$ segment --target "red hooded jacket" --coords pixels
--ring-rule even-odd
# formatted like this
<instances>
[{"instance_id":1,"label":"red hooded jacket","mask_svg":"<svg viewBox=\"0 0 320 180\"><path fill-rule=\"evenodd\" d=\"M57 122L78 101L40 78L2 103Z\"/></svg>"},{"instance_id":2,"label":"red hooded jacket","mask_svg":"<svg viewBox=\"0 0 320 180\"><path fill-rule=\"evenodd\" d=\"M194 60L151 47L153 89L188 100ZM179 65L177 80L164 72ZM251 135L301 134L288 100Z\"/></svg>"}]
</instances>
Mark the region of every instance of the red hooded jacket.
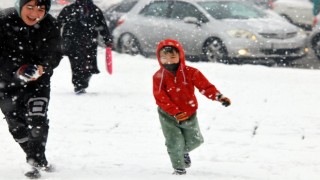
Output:
<instances>
[{"instance_id":1,"label":"red hooded jacket","mask_svg":"<svg viewBox=\"0 0 320 180\"><path fill-rule=\"evenodd\" d=\"M196 97L194 93L195 87L204 95L209 99L216 100L216 96L220 93L213 84L212 85L198 69L185 65L185 57L183 48L180 43L174 40L170 39L165 40L161 41L158 45L156 53L158 61L160 65L160 69L153 75L153 92L157 105L163 110L169 114L173 116L181 112L186 112L188 117L189 116L193 115L196 111L198 107L198 103ZM180 64L175 76L172 72L171 72L164 68L164 67L160 61L160 57L159 53L160 49L165 46L172 46L176 47L179 51L180 60Z\"/></svg>"}]
</instances>

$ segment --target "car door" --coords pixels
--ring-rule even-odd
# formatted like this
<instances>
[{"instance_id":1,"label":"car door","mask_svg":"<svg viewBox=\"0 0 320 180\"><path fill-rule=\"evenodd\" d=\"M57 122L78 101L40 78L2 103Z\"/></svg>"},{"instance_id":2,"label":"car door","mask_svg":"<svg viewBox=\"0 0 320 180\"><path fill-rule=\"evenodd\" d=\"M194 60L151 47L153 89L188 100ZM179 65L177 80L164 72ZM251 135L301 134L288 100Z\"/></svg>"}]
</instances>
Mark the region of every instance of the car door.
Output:
<instances>
[{"instance_id":1,"label":"car door","mask_svg":"<svg viewBox=\"0 0 320 180\"><path fill-rule=\"evenodd\" d=\"M203 26L208 20L203 13L199 11L197 7L187 2L180 1L176 1L171 7L171 12L169 16L167 23L169 27L167 32L166 37L170 38L175 39L181 42L185 50L186 54L193 55L198 54L199 48L203 42L203 36L208 33L203 31ZM186 18L191 18L195 20L196 19L195 23L185 23Z\"/></svg>"},{"instance_id":2,"label":"car door","mask_svg":"<svg viewBox=\"0 0 320 180\"><path fill-rule=\"evenodd\" d=\"M140 43L142 48L144 52L151 53L155 54L156 48L158 43L165 38L165 35L168 28L168 26L166 22L167 20L169 8L172 3L172 1L165 1L161 0L163 1L153 1L145 7L140 12L138 18L139 18L139 22L136 28L140 37L139 38Z\"/></svg>"}]
</instances>

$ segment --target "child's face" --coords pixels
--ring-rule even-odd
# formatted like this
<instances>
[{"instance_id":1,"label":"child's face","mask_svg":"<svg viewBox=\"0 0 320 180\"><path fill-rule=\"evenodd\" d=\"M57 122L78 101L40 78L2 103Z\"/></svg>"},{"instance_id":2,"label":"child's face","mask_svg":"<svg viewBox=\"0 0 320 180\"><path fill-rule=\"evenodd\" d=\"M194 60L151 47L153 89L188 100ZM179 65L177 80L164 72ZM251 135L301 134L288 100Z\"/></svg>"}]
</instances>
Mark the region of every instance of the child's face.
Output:
<instances>
[{"instance_id":1,"label":"child's face","mask_svg":"<svg viewBox=\"0 0 320 180\"><path fill-rule=\"evenodd\" d=\"M160 62L163 64L175 64L179 63L179 53L178 53L175 51L170 52L160 51Z\"/></svg>"},{"instance_id":2,"label":"child's face","mask_svg":"<svg viewBox=\"0 0 320 180\"><path fill-rule=\"evenodd\" d=\"M45 15L45 7L44 5L40 6L36 6L36 2L37 1L33 0L24 5L21 10L21 17L24 22L29 26L33 26L34 25L42 19Z\"/></svg>"}]
</instances>

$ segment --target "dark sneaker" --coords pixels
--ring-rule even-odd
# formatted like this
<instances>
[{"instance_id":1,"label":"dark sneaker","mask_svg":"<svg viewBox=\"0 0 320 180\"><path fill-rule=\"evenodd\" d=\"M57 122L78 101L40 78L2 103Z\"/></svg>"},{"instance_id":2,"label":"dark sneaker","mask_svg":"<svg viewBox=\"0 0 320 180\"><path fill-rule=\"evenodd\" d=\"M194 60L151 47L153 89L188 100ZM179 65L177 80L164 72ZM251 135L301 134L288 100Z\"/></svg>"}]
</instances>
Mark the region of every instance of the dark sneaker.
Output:
<instances>
[{"instance_id":1,"label":"dark sneaker","mask_svg":"<svg viewBox=\"0 0 320 180\"><path fill-rule=\"evenodd\" d=\"M186 174L186 170L184 169L174 169L173 175L185 175Z\"/></svg>"},{"instance_id":2,"label":"dark sneaker","mask_svg":"<svg viewBox=\"0 0 320 180\"><path fill-rule=\"evenodd\" d=\"M80 90L75 90L75 93L78 95L85 94L86 92L86 90L84 89L78 89Z\"/></svg>"},{"instance_id":3,"label":"dark sneaker","mask_svg":"<svg viewBox=\"0 0 320 180\"><path fill-rule=\"evenodd\" d=\"M29 171L25 173L25 176L31 179L37 179L41 177L41 174L40 173L36 168L32 167L32 170Z\"/></svg>"},{"instance_id":4,"label":"dark sneaker","mask_svg":"<svg viewBox=\"0 0 320 180\"><path fill-rule=\"evenodd\" d=\"M184 159L186 168L189 168L191 165L191 160L189 154L190 153L186 153L185 155L184 153Z\"/></svg>"}]
</instances>

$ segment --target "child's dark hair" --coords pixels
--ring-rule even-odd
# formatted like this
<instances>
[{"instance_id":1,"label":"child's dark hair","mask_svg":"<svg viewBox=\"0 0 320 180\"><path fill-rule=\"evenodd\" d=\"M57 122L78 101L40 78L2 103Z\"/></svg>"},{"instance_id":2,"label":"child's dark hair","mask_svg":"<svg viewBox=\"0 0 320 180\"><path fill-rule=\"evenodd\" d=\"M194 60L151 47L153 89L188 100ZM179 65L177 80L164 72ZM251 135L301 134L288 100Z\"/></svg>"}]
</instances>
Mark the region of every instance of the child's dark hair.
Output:
<instances>
[{"instance_id":1,"label":"child's dark hair","mask_svg":"<svg viewBox=\"0 0 320 180\"><path fill-rule=\"evenodd\" d=\"M170 53L171 53L175 52L179 54L179 51L176 47L172 46L165 46L161 48L159 52Z\"/></svg>"}]
</instances>

